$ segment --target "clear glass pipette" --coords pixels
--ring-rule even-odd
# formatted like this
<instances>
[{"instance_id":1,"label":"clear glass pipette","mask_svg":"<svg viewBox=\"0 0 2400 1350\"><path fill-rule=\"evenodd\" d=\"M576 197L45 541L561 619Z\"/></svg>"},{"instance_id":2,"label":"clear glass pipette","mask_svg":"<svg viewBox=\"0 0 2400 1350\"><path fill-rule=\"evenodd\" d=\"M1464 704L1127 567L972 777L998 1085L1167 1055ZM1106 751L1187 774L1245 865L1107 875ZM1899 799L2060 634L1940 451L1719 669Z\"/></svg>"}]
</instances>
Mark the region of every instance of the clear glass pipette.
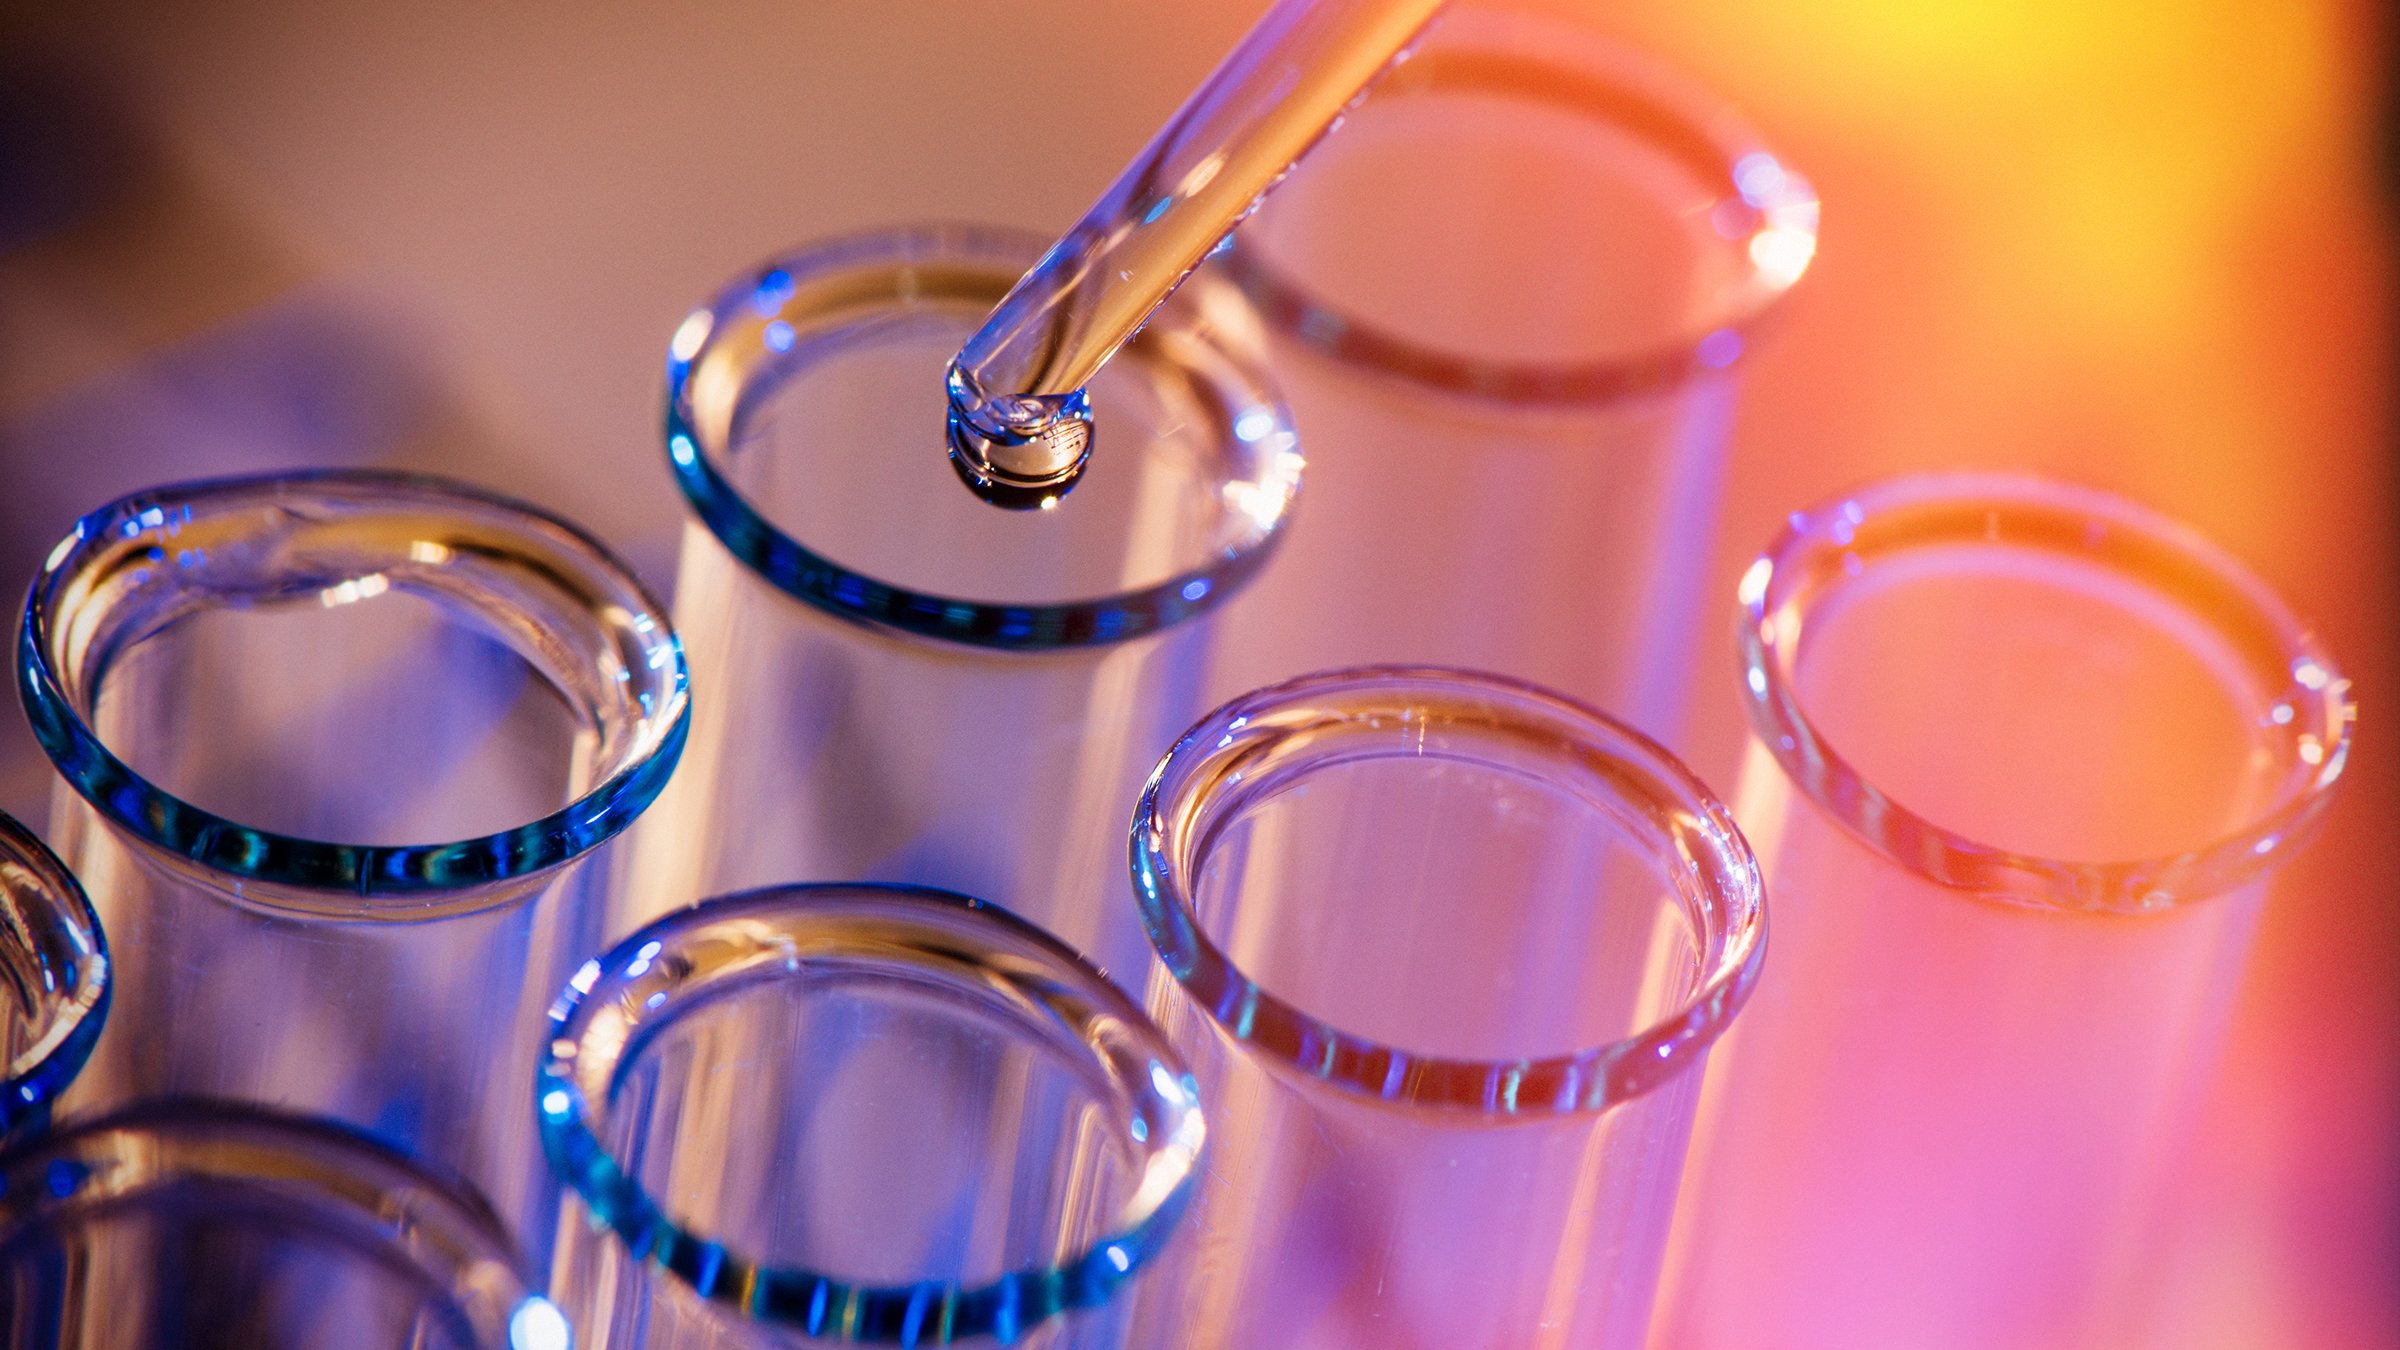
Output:
<instances>
[{"instance_id":1,"label":"clear glass pipette","mask_svg":"<svg viewBox=\"0 0 2400 1350\"><path fill-rule=\"evenodd\" d=\"M972 489L996 505L1022 510L1052 504L1075 484L1090 454L1094 428L1084 386L1161 303L1425 27L1444 0L1279 0L1084 215L1015 285L953 360L948 371L948 443L951 462Z\"/></svg>"}]
</instances>

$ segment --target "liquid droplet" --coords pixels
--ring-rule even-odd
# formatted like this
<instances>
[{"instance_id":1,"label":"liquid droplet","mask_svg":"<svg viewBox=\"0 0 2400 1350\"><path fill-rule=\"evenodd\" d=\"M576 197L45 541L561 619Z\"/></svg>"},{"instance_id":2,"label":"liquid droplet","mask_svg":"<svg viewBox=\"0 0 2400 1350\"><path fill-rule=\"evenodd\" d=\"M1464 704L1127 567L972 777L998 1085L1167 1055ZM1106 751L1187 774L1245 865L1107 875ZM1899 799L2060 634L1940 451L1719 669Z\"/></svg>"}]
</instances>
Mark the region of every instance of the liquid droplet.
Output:
<instances>
[{"instance_id":1,"label":"liquid droplet","mask_svg":"<svg viewBox=\"0 0 2400 1350\"><path fill-rule=\"evenodd\" d=\"M1061 396L983 395L965 374L953 367L948 382L947 444L950 462L962 481L983 500L1006 509L1031 510L1052 506L1078 482L1088 461L1095 432L1089 397L1082 389Z\"/></svg>"}]
</instances>

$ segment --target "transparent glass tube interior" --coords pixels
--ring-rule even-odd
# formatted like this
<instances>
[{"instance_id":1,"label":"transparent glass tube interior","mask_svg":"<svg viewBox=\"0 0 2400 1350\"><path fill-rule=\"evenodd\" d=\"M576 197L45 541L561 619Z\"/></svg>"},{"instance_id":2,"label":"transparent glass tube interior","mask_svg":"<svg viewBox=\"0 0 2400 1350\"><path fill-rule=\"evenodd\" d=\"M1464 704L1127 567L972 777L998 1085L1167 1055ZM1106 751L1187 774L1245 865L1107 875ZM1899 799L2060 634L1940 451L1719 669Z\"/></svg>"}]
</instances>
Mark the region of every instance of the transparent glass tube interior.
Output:
<instances>
[{"instance_id":1,"label":"transparent glass tube interior","mask_svg":"<svg viewBox=\"0 0 2400 1350\"><path fill-rule=\"evenodd\" d=\"M558 983L602 942L603 886L576 863L640 812L673 766L685 722L682 662L662 609L598 544L534 510L430 479L345 473L186 484L126 498L86 517L54 554L29 598L19 670L26 707L60 774L53 833L97 900L119 976L112 1028L66 1101L80 1110L173 1093L267 1101L349 1121L468 1174L514 1223L550 1228L553 1195L530 1124L490 1085L530 1074L541 1012Z\"/></svg>"},{"instance_id":2,"label":"transparent glass tube interior","mask_svg":"<svg viewBox=\"0 0 2400 1350\"><path fill-rule=\"evenodd\" d=\"M1135 878L1164 969L1152 975L1153 1014L1192 1058L1210 1118L1211 1150L1185 1257L1141 1296L1137 1334L1152 1345L1640 1346L1706 1050L1737 1011L1760 960L1763 920L1755 867L1724 811L1665 751L1618 723L1529 685L1463 672L1395 667L1327 673L1243 696L1195 725L1154 775L1135 821Z\"/></svg>"},{"instance_id":3,"label":"transparent glass tube interior","mask_svg":"<svg viewBox=\"0 0 2400 1350\"><path fill-rule=\"evenodd\" d=\"M53 1102L78 1076L104 1026L110 1001L111 977L105 941L96 915L81 885L54 854L14 819L0 813L0 1140L47 1124Z\"/></svg>"},{"instance_id":4,"label":"transparent glass tube interior","mask_svg":"<svg viewBox=\"0 0 2400 1350\"><path fill-rule=\"evenodd\" d=\"M561 1230L553 1290L590 1350L835 1343L1125 1345L1117 1291L1151 1264L1182 1212L1205 1130L1184 1064L1127 998L1055 940L995 908L947 893L910 888L833 885L779 888L708 901L641 930L580 974L554 1014L552 1049L534 1094L553 1165L574 1190Z\"/></svg>"},{"instance_id":5,"label":"transparent glass tube interior","mask_svg":"<svg viewBox=\"0 0 2400 1350\"><path fill-rule=\"evenodd\" d=\"M20 1350L145 1350L158 1346L241 1346L264 1350L310 1350L330 1346L408 1346L431 1350L570 1350L570 1329L527 1274L523 1258L490 1208L474 1193L360 1135L325 1122L220 1103L162 1100L27 1139L0 1157L0 1340Z\"/></svg>"},{"instance_id":6,"label":"transparent glass tube interior","mask_svg":"<svg viewBox=\"0 0 2400 1350\"><path fill-rule=\"evenodd\" d=\"M2291 612L2239 566L2186 529L2109 495L2039 480L1964 475L1892 480L1801 513L1743 581L1744 686L1756 733L1736 802L1775 898L1777 957L1709 1084L1673 1283L1671 1344L1692 1346L1930 1344L1959 1347L2096 1347L2145 1343L2141 1309L2176 1171L2268 880L2318 817L2347 752L2352 715L2345 679Z\"/></svg>"},{"instance_id":7,"label":"transparent glass tube interior","mask_svg":"<svg viewBox=\"0 0 2400 1350\"><path fill-rule=\"evenodd\" d=\"M1662 736L1676 731L1693 665L1738 358L1813 255L1818 207L1810 187L1718 101L1579 27L1531 16L1460 8L1447 14L1241 230L1216 264L1257 302L1272 327L1274 360L1310 458L1310 496L1283 557L1228 622L1216 688L1229 691L1336 664L1424 660L1507 671L1596 703Z\"/></svg>"},{"instance_id":8,"label":"transparent glass tube interior","mask_svg":"<svg viewBox=\"0 0 2400 1350\"><path fill-rule=\"evenodd\" d=\"M1259 337L1247 305L1219 280L1183 288L1092 386L1118 448L1048 511L998 512L960 491L939 459L942 363L1041 248L1031 237L957 227L918 227L827 242L774 261L719 295L678 330L670 362L669 458L696 516L687 531L675 599L699 691L687 768L631 842L636 858L619 931L708 894L795 880L908 882L950 887L1012 907L1133 980L1147 956L1122 878L1122 817L1159 749L1200 709L1209 613L1265 561L1289 512L1300 469L1295 439L1254 358Z\"/></svg>"}]
</instances>

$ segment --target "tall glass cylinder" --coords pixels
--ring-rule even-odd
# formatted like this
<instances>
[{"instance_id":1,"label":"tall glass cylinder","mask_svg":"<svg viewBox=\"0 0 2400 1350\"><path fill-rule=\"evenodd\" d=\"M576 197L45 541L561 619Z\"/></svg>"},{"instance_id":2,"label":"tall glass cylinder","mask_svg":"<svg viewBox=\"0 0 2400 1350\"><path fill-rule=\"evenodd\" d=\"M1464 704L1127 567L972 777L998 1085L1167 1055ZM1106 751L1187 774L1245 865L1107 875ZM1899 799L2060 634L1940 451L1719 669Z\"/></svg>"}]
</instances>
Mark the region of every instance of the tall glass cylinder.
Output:
<instances>
[{"instance_id":1,"label":"tall glass cylinder","mask_svg":"<svg viewBox=\"0 0 2400 1350\"><path fill-rule=\"evenodd\" d=\"M1152 974L1152 1012L1193 1063L1210 1123L1210 1156L1190 1220L1193 1244L1141 1297L1135 1342L1146 1345L1598 1350L1641 1345L1706 1051L1737 1012L1763 956L1761 892L1749 851L1722 808L1661 748L1616 721L1527 684L1457 671L1393 668L1319 674L1238 698L1191 728L1151 778L1134 823L1133 867L1146 923L1165 966Z\"/></svg>"},{"instance_id":2,"label":"tall glass cylinder","mask_svg":"<svg viewBox=\"0 0 2400 1350\"><path fill-rule=\"evenodd\" d=\"M427 1350L570 1350L570 1332L555 1307L539 1295L520 1252L488 1204L464 1186L331 1122L202 1100L148 1103L23 1141L0 1157L0 1341L16 1350L140 1350L176 1346L287 1350L404 1346Z\"/></svg>"},{"instance_id":3,"label":"tall glass cylinder","mask_svg":"<svg viewBox=\"0 0 2400 1350\"><path fill-rule=\"evenodd\" d=\"M2306 628L2257 580L2186 528L2109 495L2042 480L1957 474L1889 481L1800 513L1742 581L1744 686L1755 732L1736 802L1775 895L1778 956L1709 1085L1672 1286L1669 1346L2122 1347L2147 1343L2140 1312L2179 1145L2189 1134L2267 883L2319 816L2351 742L2349 686Z\"/></svg>"},{"instance_id":4,"label":"tall glass cylinder","mask_svg":"<svg viewBox=\"0 0 2400 1350\"><path fill-rule=\"evenodd\" d=\"M1694 665L1738 363L1757 326L1812 259L1818 218L1814 192L1719 101L1655 70L1648 60L1565 23L1462 6L1449 11L1240 230L1219 266L1257 301L1273 332L1271 355L1310 458L1308 499L1278 565L1228 614L1218 688L1230 691L1337 664L1428 661L1498 670L1559 689L1663 735L1676 731Z\"/></svg>"},{"instance_id":5,"label":"tall glass cylinder","mask_svg":"<svg viewBox=\"0 0 2400 1350\"><path fill-rule=\"evenodd\" d=\"M105 1022L112 988L106 945L98 919L81 885L51 851L14 819L0 813L0 1141L47 1124L54 1101L80 1073Z\"/></svg>"},{"instance_id":6,"label":"tall glass cylinder","mask_svg":"<svg viewBox=\"0 0 2400 1350\"><path fill-rule=\"evenodd\" d=\"M823 243L758 268L687 319L674 337L669 368L668 457L697 518L687 527L675 600L698 692L688 766L632 841L634 868L619 931L705 895L788 881L892 880L958 889L1019 910L1136 985L1147 953L1122 875L1122 815L1158 750L1200 709L1209 639L1204 616L1259 568L1279 534L1299 479L1299 451L1254 353L1261 340L1248 307L1222 280L1192 283L1161 309L1092 386L1097 442L1081 486L1033 511L1003 511L978 500L954 475L944 454L944 370L959 346L1042 249L1034 237L964 227L913 227Z\"/></svg>"},{"instance_id":7,"label":"tall glass cylinder","mask_svg":"<svg viewBox=\"0 0 2400 1350\"><path fill-rule=\"evenodd\" d=\"M518 1097L500 1086L532 1074L543 1007L575 964L600 946L605 878L579 862L641 812L673 767L686 723L683 661L662 609L596 541L536 510L433 479L347 472L216 481L137 493L86 516L52 554L28 598L17 673L28 715L61 776L52 833L95 897L117 965L114 1024L67 1101L78 1110L173 1093L254 1100L346 1120L467 1174L511 1222L547 1235L555 1195Z\"/></svg>"},{"instance_id":8,"label":"tall glass cylinder","mask_svg":"<svg viewBox=\"0 0 2400 1350\"><path fill-rule=\"evenodd\" d=\"M780 887L709 901L647 926L579 973L553 1013L551 1049L533 1094L553 1165L572 1188L552 1289L591 1350L762 1347L863 1342L906 1345L1003 1344L1096 1348L1176 1342L1125 1339L1119 1288L1149 1267L1185 1208L1205 1129L1185 1065L1125 994L1056 940L993 906L944 892L867 884Z\"/></svg>"}]
</instances>

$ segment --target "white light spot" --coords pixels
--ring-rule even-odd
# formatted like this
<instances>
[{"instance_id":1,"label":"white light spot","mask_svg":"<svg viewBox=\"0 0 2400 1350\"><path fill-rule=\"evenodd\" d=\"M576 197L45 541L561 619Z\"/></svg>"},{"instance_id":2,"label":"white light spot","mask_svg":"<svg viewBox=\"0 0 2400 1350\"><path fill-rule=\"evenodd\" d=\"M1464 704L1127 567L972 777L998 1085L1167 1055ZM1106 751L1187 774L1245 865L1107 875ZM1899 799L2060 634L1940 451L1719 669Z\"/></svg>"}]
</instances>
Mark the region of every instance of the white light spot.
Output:
<instances>
[{"instance_id":1,"label":"white light spot","mask_svg":"<svg viewBox=\"0 0 2400 1350\"><path fill-rule=\"evenodd\" d=\"M689 363L697 354L713 329L713 315L705 309L691 313L678 327L670 342L670 354L675 360Z\"/></svg>"},{"instance_id":2,"label":"white light spot","mask_svg":"<svg viewBox=\"0 0 2400 1350\"><path fill-rule=\"evenodd\" d=\"M1176 194L1187 199L1203 190L1225 167L1226 157L1221 151L1209 155L1193 167L1176 187Z\"/></svg>"},{"instance_id":3,"label":"white light spot","mask_svg":"<svg viewBox=\"0 0 2400 1350\"><path fill-rule=\"evenodd\" d=\"M1770 225L1752 237L1748 250L1750 259L1767 285L1780 289L1791 286L1807 271L1816 250L1816 238L1813 232L1780 225Z\"/></svg>"},{"instance_id":4,"label":"white light spot","mask_svg":"<svg viewBox=\"0 0 2400 1350\"><path fill-rule=\"evenodd\" d=\"M320 602L323 607L332 608L371 598L389 590L389 579L381 573L374 573L320 590Z\"/></svg>"},{"instance_id":5,"label":"white light spot","mask_svg":"<svg viewBox=\"0 0 2400 1350\"><path fill-rule=\"evenodd\" d=\"M521 1303L511 1315L509 1329L511 1350L572 1350L572 1337L567 1321L557 1307L544 1298L534 1295Z\"/></svg>"},{"instance_id":6,"label":"white light spot","mask_svg":"<svg viewBox=\"0 0 2400 1350\"><path fill-rule=\"evenodd\" d=\"M1738 586L1738 599L1744 606L1755 607L1763 602L1765 592L1772 576L1773 566L1770 559L1762 557L1755 560L1745 572Z\"/></svg>"}]
</instances>

